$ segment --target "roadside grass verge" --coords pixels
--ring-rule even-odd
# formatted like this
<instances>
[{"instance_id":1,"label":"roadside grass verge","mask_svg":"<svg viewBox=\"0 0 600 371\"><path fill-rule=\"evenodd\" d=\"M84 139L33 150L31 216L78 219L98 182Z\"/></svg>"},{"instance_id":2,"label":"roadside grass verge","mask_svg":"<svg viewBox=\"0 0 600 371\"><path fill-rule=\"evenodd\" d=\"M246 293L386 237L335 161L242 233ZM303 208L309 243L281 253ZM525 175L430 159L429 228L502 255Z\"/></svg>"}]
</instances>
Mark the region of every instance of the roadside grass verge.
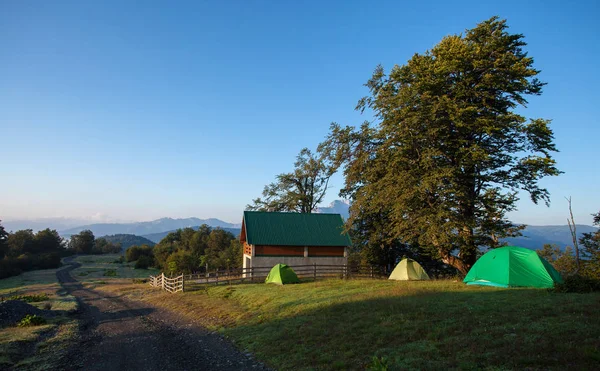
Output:
<instances>
[{"instance_id":1,"label":"roadside grass verge","mask_svg":"<svg viewBox=\"0 0 600 371\"><path fill-rule=\"evenodd\" d=\"M21 294L25 292L32 294L46 290L55 290L59 286L56 277L56 271L59 269L48 269L44 270L40 270L28 271L16 276L3 279L0 279L0 297L8 296L17 294Z\"/></svg>"},{"instance_id":2,"label":"roadside grass verge","mask_svg":"<svg viewBox=\"0 0 600 371\"><path fill-rule=\"evenodd\" d=\"M77 332L77 321L69 317L69 314L77 309L77 302L74 296L68 295L58 282L56 276L56 269L23 272L21 275L0 280L0 298L8 300L22 300L41 309L56 311L59 315L47 318L47 324L39 326L23 327L12 326L0 328L0 369L14 369L40 370L47 369L53 365L58 367L60 358L72 341Z\"/></svg>"},{"instance_id":3,"label":"roadside grass verge","mask_svg":"<svg viewBox=\"0 0 600 371\"><path fill-rule=\"evenodd\" d=\"M204 290L173 295L143 285L111 284L98 288L117 293L177 312L210 329L219 331L244 350L252 352L260 360L277 369L364 369L375 363L387 364L392 369L593 369L600 363L600 324L597 314L600 309L600 294L564 294L535 289L505 289L471 286L452 281L398 282L379 280L328 280L284 286L251 284L231 286L209 286Z\"/></svg>"},{"instance_id":4,"label":"roadside grass verge","mask_svg":"<svg viewBox=\"0 0 600 371\"><path fill-rule=\"evenodd\" d=\"M60 362L61 358L67 351L77 333L77 321L64 316L60 316L49 319L47 324L39 326L25 327L9 327L0 329L0 369L10 369L45 370L53 367L60 368Z\"/></svg>"}]
</instances>

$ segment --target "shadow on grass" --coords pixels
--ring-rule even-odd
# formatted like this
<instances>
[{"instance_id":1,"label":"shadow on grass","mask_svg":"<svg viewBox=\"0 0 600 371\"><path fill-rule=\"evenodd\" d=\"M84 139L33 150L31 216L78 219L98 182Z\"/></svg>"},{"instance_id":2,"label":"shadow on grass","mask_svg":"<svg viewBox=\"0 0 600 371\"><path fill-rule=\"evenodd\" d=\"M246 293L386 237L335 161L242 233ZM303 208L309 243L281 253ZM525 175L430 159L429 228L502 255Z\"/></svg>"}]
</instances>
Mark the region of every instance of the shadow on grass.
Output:
<instances>
[{"instance_id":1,"label":"shadow on grass","mask_svg":"<svg viewBox=\"0 0 600 371\"><path fill-rule=\"evenodd\" d=\"M392 369L484 369L489 368L516 369L528 368L533 369L595 369L600 361L600 323L597 316L600 305L600 295L555 294L545 290L523 289L482 289L470 291L415 292L409 296L392 296L356 301L349 297L347 302L336 304L324 302L309 310L297 310L290 316L288 304L282 305L277 313L261 313L249 324L223 330L224 334L274 367L280 369L365 369L376 355ZM302 305L302 300L295 300L296 305Z\"/></svg>"}]
</instances>

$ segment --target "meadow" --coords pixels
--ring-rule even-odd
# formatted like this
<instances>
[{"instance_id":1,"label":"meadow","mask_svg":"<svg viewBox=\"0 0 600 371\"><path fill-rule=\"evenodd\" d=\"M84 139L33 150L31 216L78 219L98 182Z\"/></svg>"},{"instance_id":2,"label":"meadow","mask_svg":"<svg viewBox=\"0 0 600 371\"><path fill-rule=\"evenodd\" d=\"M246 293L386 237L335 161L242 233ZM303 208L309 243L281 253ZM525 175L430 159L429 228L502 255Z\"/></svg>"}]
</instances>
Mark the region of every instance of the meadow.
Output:
<instances>
[{"instance_id":1,"label":"meadow","mask_svg":"<svg viewBox=\"0 0 600 371\"><path fill-rule=\"evenodd\" d=\"M276 369L320 369L324 370L363 369L393 370L398 369L594 369L600 361L600 324L597 314L600 309L600 293L582 294L560 293L544 289L505 289L465 285L461 282L448 280L412 282L365 279L340 280L334 279L283 286L260 284L204 286L198 291L170 294L140 282L156 270L135 270L128 263L118 263L119 255L106 256L79 256L75 260L83 265L70 273L88 287L141 301L173 311L200 325L224 335L243 351L251 352L257 359ZM0 330L0 366L39 369L55 362L76 332L76 321L59 315L46 325L29 328L8 327ZM55 277L55 270L30 272L0 281L0 295L48 294L52 306L66 311L77 307L65 297L61 305L61 291Z\"/></svg>"},{"instance_id":2,"label":"meadow","mask_svg":"<svg viewBox=\"0 0 600 371\"><path fill-rule=\"evenodd\" d=\"M208 286L199 291L170 294L141 285L123 284L107 284L99 288L175 311L208 328L223 334L243 350L251 352L260 360L277 369L474 369L594 369L600 361L600 324L597 314L600 309L600 294L564 294L542 289L504 289L470 286L454 281L402 282L363 279L359 280L329 280L282 286L259 284L248 284L229 286Z\"/></svg>"}]
</instances>

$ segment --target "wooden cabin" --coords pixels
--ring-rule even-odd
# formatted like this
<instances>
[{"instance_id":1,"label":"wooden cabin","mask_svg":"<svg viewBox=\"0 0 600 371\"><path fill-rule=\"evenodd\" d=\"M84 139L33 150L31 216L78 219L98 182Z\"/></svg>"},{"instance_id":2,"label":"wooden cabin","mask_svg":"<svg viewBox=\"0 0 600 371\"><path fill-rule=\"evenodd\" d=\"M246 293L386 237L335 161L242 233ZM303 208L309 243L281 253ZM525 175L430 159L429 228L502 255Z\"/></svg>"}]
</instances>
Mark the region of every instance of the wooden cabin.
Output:
<instances>
[{"instance_id":1,"label":"wooden cabin","mask_svg":"<svg viewBox=\"0 0 600 371\"><path fill-rule=\"evenodd\" d=\"M343 220L340 214L324 214L314 213L310 214L281 212L266 212L244 211L240 239L244 250L243 263L243 268L260 267L272 267L279 263L287 264L292 267L302 265L316 264L321 265L347 265L348 250L351 245L351 240L348 234L344 231Z\"/></svg>"}]
</instances>

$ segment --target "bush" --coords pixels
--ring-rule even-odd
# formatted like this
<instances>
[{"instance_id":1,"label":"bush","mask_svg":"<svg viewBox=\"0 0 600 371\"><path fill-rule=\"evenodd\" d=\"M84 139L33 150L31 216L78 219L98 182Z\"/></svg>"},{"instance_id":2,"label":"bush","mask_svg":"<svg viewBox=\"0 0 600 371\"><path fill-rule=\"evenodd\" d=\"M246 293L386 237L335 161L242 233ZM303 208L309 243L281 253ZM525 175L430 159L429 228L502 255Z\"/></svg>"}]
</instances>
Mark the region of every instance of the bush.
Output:
<instances>
[{"instance_id":1,"label":"bush","mask_svg":"<svg viewBox=\"0 0 600 371\"><path fill-rule=\"evenodd\" d=\"M153 260L152 258L148 256L143 255L139 257L139 258L136 262L134 268L137 269L147 269L153 264Z\"/></svg>"},{"instance_id":2,"label":"bush","mask_svg":"<svg viewBox=\"0 0 600 371\"><path fill-rule=\"evenodd\" d=\"M377 371L386 371L390 368L389 367L388 361L386 357L381 357L373 356L371 362L371 363L367 368L368 370Z\"/></svg>"},{"instance_id":3,"label":"bush","mask_svg":"<svg viewBox=\"0 0 600 371\"><path fill-rule=\"evenodd\" d=\"M104 276L111 277L116 277L117 275L117 273L115 269L108 269L104 271Z\"/></svg>"},{"instance_id":4,"label":"bush","mask_svg":"<svg viewBox=\"0 0 600 371\"><path fill-rule=\"evenodd\" d=\"M141 246L131 246L126 252L126 258L127 262L131 262L139 260L140 257L143 256L153 257L153 252L151 247L147 245L143 245Z\"/></svg>"},{"instance_id":5,"label":"bush","mask_svg":"<svg viewBox=\"0 0 600 371\"><path fill-rule=\"evenodd\" d=\"M557 284L555 288L555 292L574 293L585 293L596 292L600 291L600 280L579 275L572 276L564 277L564 282L561 284Z\"/></svg>"},{"instance_id":6,"label":"bush","mask_svg":"<svg viewBox=\"0 0 600 371\"><path fill-rule=\"evenodd\" d=\"M46 320L42 317L37 315L27 315L18 323L18 327L24 327L37 326L46 324Z\"/></svg>"}]
</instances>

